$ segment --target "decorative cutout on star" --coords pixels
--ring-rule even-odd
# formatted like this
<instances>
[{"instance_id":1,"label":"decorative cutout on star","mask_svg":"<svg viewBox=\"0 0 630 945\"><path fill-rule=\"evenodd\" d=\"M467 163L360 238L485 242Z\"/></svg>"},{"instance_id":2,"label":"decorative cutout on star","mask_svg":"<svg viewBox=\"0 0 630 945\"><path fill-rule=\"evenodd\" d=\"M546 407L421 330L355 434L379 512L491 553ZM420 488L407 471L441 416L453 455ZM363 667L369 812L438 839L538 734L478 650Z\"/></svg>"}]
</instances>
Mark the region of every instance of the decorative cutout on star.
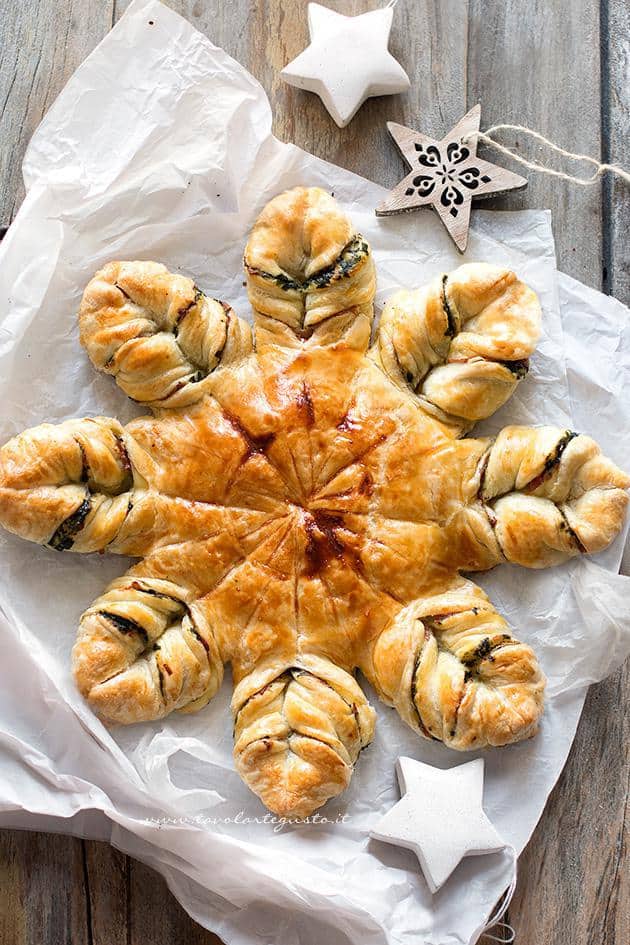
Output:
<instances>
[{"instance_id":1,"label":"decorative cutout on star","mask_svg":"<svg viewBox=\"0 0 630 945\"><path fill-rule=\"evenodd\" d=\"M440 888L465 856L486 854L499 851L507 846L482 809L484 761L480 758L450 769L442 770L406 757L399 757L396 767L402 797L370 832L372 838L411 849L417 856L432 894Z\"/></svg>"},{"instance_id":2,"label":"decorative cutout on star","mask_svg":"<svg viewBox=\"0 0 630 945\"><path fill-rule=\"evenodd\" d=\"M376 209L377 215L390 215L413 210L430 205L437 213L460 251L464 252L467 245L472 200L527 186L527 180L519 175L477 157L477 134L480 124L480 105L476 105L445 137L438 141L404 126L391 122L387 122L388 129L411 170Z\"/></svg>"},{"instance_id":3,"label":"decorative cutout on star","mask_svg":"<svg viewBox=\"0 0 630 945\"><path fill-rule=\"evenodd\" d=\"M406 91L410 85L409 77L388 49L394 7L388 6L356 16L345 16L316 3L308 3L308 18L310 45L281 71L281 77L290 85L317 94L338 126L345 127L366 99L373 96L388 95Z\"/></svg>"}]
</instances>

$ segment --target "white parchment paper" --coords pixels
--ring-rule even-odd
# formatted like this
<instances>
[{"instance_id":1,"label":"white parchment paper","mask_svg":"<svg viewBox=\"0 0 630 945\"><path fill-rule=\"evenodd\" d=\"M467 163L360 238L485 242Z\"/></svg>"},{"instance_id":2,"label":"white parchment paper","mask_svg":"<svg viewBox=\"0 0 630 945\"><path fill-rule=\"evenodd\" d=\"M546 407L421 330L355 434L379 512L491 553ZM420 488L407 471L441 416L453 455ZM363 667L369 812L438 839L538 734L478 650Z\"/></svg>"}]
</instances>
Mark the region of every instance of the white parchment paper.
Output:
<instances>
[{"instance_id":1,"label":"white parchment paper","mask_svg":"<svg viewBox=\"0 0 630 945\"><path fill-rule=\"evenodd\" d=\"M507 853L466 859L438 895L430 896L412 853L367 839L370 828L398 797L393 762L402 753L446 768L464 757L419 739L367 691L378 711L377 736L358 763L351 787L322 811L333 822L276 828L261 821L266 811L233 771L229 680L211 704L198 714L108 732L93 716L74 690L68 658L80 613L129 562L114 557L61 555L1 533L0 825L55 830L106 839L159 869L190 915L233 945L342 945L422 942L431 945L474 942L513 871ZM36 132L23 165L28 195L0 250L0 440L45 420L105 413L127 420L139 412L107 377L95 374L79 344L75 314L84 285L98 267L111 258L153 258L193 276L206 291L230 301L242 316L249 316L240 262L248 229L265 202L282 189L299 184L320 185L333 192L372 244L379 274L378 304L398 285L416 285L462 261L438 221L429 212L379 221L372 210L385 193L380 187L272 138L269 104L261 87L246 71L179 17L153 0L136 0L114 30L79 69ZM603 554L542 573L503 567L478 579L521 636L535 647L549 680L548 703L540 734L533 741L486 753L486 810L505 839L520 851L528 840L568 754L588 684L609 674L630 652L630 579L618 575L625 533ZM466 258L509 265L540 294L545 331L528 376L510 402L484 427L495 431L508 422L565 424L593 434L619 466L630 467L630 350L630 313L620 304L557 273L548 212L476 213Z\"/></svg>"}]
</instances>

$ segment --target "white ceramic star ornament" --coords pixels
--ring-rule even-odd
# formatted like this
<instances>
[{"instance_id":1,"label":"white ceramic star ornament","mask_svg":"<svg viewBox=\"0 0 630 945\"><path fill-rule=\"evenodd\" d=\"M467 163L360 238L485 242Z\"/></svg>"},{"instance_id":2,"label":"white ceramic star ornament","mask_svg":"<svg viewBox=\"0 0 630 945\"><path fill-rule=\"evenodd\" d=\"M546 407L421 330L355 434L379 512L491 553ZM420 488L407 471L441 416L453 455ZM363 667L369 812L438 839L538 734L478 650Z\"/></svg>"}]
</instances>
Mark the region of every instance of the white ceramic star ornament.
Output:
<instances>
[{"instance_id":1,"label":"white ceramic star ornament","mask_svg":"<svg viewBox=\"0 0 630 945\"><path fill-rule=\"evenodd\" d=\"M310 45L281 71L281 76L288 84L317 94L339 127L345 127L365 100L372 96L394 94L407 90L410 85L409 77L387 49L393 14L393 4L353 17L340 14L316 3L308 3L308 18Z\"/></svg>"},{"instance_id":2,"label":"white ceramic star ornament","mask_svg":"<svg viewBox=\"0 0 630 945\"><path fill-rule=\"evenodd\" d=\"M431 892L435 893L444 883L464 856L500 851L507 846L484 813L482 807L484 759L477 759L450 769L442 770L406 757L400 757L396 767L402 797L370 832L371 837L413 850L417 856Z\"/></svg>"}]
</instances>

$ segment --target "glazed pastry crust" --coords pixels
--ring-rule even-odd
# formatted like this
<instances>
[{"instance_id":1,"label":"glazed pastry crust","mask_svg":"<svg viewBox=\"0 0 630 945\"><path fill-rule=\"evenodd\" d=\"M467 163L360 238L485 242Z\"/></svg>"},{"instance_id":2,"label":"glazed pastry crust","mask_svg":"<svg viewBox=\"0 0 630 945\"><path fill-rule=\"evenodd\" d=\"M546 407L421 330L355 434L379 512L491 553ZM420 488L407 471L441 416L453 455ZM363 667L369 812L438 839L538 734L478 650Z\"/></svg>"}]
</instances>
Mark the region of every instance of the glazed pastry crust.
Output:
<instances>
[{"instance_id":1,"label":"glazed pastry crust","mask_svg":"<svg viewBox=\"0 0 630 945\"><path fill-rule=\"evenodd\" d=\"M270 202L252 229L244 260L256 336L227 305L208 296L191 280L153 262L111 262L87 286L79 314L81 339L93 363L153 412L126 425L101 417L41 425L14 438L0 450L0 522L15 534L60 551L111 551L141 559L84 611L72 656L77 685L96 713L108 723L135 723L202 708L220 687L226 662L233 667L234 762L243 779L271 810L286 817L305 817L347 787L360 751L373 739L375 716L354 675L359 668L386 702L420 735L462 750L504 745L533 735L543 710L544 677L530 646L520 642L481 589L459 573L484 570L506 561L538 569L605 547L623 526L629 481L587 436L554 427L507 427L494 439L460 438L472 425L501 406L523 379L541 327L538 298L513 272L483 264L467 264L419 289L401 291L387 302L374 343L370 346L376 274L368 245L330 196L320 189L296 188Z\"/></svg>"},{"instance_id":2,"label":"glazed pastry crust","mask_svg":"<svg viewBox=\"0 0 630 945\"><path fill-rule=\"evenodd\" d=\"M382 699L397 708L401 716L424 737L440 740L453 749L465 750L488 745L504 745L531 736L536 730L543 705L544 678L531 648L514 638L505 620L496 611L483 591L469 581L457 580L447 592L416 601L399 612L390 626L376 641L366 671Z\"/></svg>"},{"instance_id":3,"label":"glazed pastry crust","mask_svg":"<svg viewBox=\"0 0 630 945\"><path fill-rule=\"evenodd\" d=\"M461 432L470 428L474 422L486 418L506 402L528 370L530 356L539 337L541 313L537 295L510 271L486 264L465 264L453 272L436 277L431 284L415 291L401 290L389 300L384 309L374 354L392 379L414 391L429 411L447 420Z\"/></svg>"},{"instance_id":4,"label":"glazed pastry crust","mask_svg":"<svg viewBox=\"0 0 630 945\"><path fill-rule=\"evenodd\" d=\"M269 329L268 318L286 325L307 338L318 324L351 310L354 321L358 317L370 327L375 289L375 270L367 241L353 230L350 222L330 195L318 188L296 188L277 197L267 205L254 225L245 252L244 260L249 298L253 308L256 321Z\"/></svg>"},{"instance_id":5,"label":"glazed pastry crust","mask_svg":"<svg viewBox=\"0 0 630 945\"><path fill-rule=\"evenodd\" d=\"M249 325L236 317L228 304L208 297L187 277L170 273L162 264L151 262L112 262L99 271L86 288L79 312L80 338L95 367L115 377L118 384L131 398L141 403L165 407L186 406L202 398L207 390L207 378L223 360L228 363L251 352L252 345Z\"/></svg>"}]
</instances>

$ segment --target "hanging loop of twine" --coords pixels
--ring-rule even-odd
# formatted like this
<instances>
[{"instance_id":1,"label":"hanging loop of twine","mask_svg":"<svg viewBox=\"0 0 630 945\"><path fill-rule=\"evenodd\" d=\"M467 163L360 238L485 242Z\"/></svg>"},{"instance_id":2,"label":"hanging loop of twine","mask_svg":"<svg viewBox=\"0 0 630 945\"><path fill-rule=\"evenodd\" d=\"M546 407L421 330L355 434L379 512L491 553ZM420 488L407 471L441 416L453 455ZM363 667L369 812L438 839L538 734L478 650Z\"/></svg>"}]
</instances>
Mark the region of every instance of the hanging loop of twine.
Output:
<instances>
[{"instance_id":1,"label":"hanging loop of twine","mask_svg":"<svg viewBox=\"0 0 630 945\"><path fill-rule=\"evenodd\" d=\"M511 945L515 940L515 931L509 923L502 921L512 900L517 884L517 852L512 846L506 846L506 852L512 857L513 865L513 872L511 882L503 894L492 914L490 915L482 932L486 937L504 945ZM496 934L490 934L490 930L501 931L501 937Z\"/></svg>"},{"instance_id":2,"label":"hanging loop of twine","mask_svg":"<svg viewBox=\"0 0 630 945\"><path fill-rule=\"evenodd\" d=\"M484 132L476 132L468 134L462 140L465 144L474 138L481 141L525 167L531 170L559 178L580 186L590 186L597 182L604 173L610 172L630 184L630 173L623 168L615 164L601 163L590 156L571 152L557 145L534 130L521 125L509 124L498 124L488 129ZM588 178L577 177L548 167L540 163L528 160L495 140L492 135L502 131L515 131L528 136L546 146L552 151L568 159L585 162L596 168L595 172Z\"/></svg>"},{"instance_id":3,"label":"hanging loop of twine","mask_svg":"<svg viewBox=\"0 0 630 945\"><path fill-rule=\"evenodd\" d=\"M486 932L485 935L486 938L497 942L501 945L512 945L515 941L515 932L512 926L507 923L501 922L495 925L495 929L502 930L501 938L497 935ZM504 929L505 934L502 933Z\"/></svg>"}]
</instances>

